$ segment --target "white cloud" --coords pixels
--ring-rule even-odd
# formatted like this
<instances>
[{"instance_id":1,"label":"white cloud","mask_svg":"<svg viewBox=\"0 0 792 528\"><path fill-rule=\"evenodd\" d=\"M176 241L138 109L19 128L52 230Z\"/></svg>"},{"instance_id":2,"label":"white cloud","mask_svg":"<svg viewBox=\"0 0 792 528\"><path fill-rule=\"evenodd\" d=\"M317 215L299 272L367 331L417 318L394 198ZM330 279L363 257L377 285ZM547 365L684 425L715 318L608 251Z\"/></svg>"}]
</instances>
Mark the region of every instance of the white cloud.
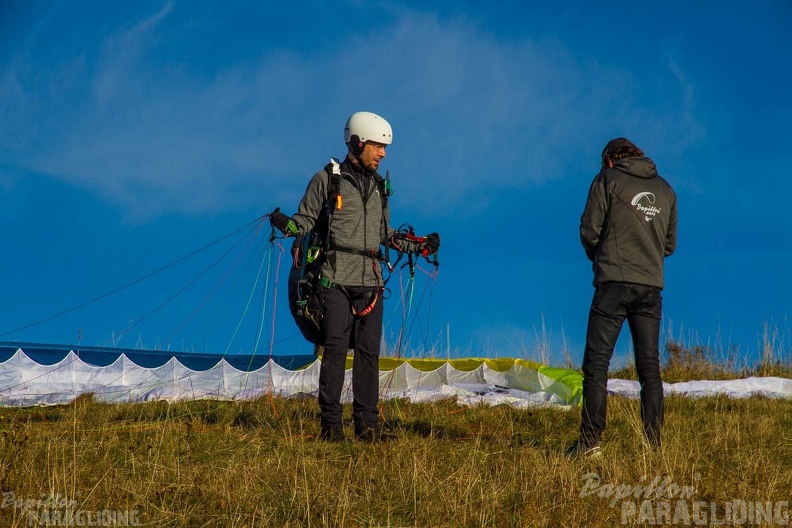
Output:
<instances>
[{"instance_id":1,"label":"white cloud","mask_svg":"<svg viewBox=\"0 0 792 528\"><path fill-rule=\"evenodd\" d=\"M97 50L48 50L48 55L31 57L29 65L18 63L0 79L0 114L4 119L0 161L46 173L97 193L125 210L131 218L145 219L164 213L207 214L242 208L264 209L297 201L310 175L324 164L328 156L343 154L341 131L346 115L361 108L380 113L393 122L395 141L384 166L393 172L400 196L419 207L459 205L473 192L490 193L538 184L558 178L571 167L591 166L590 160L576 160L594 139L601 143L603 125L656 129L678 117L695 124L689 85L676 65L670 70L683 86L682 106L654 111L639 108L629 94L635 82L626 71L594 64L581 64L559 42L504 41L463 19L447 20L423 12L403 12L391 28L352 32L336 47L309 53L263 47L262 57L256 62L238 62L230 56L227 64L207 74L158 59L167 48L169 35L161 26L170 19L184 16L167 3L161 10L108 34ZM188 21L169 20L189 28Z\"/></svg>"}]
</instances>

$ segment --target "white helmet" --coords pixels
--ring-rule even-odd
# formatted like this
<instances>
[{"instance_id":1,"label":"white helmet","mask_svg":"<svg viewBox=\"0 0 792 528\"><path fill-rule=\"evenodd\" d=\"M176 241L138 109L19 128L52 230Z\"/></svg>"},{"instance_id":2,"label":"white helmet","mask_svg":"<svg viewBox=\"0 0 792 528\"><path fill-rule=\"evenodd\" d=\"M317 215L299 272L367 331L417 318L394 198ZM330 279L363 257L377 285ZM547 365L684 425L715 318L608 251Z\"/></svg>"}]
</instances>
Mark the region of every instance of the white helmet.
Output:
<instances>
[{"instance_id":1,"label":"white helmet","mask_svg":"<svg viewBox=\"0 0 792 528\"><path fill-rule=\"evenodd\" d=\"M390 124L382 117L373 113L363 111L352 114L347 121L344 130L344 139L346 144L355 151L362 148L367 141L372 141L388 145L392 144L392 129Z\"/></svg>"}]
</instances>

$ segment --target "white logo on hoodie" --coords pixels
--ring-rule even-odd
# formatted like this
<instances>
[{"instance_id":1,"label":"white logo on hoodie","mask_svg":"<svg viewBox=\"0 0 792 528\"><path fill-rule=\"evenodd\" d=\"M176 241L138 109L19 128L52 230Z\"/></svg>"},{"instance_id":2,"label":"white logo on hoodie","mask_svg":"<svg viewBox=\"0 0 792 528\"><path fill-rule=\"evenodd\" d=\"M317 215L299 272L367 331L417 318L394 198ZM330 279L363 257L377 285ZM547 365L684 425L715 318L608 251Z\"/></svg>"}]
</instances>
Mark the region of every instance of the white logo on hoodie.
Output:
<instances>
[{"instance_id":1,"label":"white logo on hoodie","mask_svg":"<svg viewBox=\"0 0 792 528\"><path fill-rule=\"evenodd\" d=\"M643 214L645 219L647 222L653 220L654 216L662 210L654 206L656 199L655 195L650 192L641 192L635 195L631 201L631 205L635 206L637 210ZM640 202L644 201L647 205Z\"/></svg>"}]
</instances>

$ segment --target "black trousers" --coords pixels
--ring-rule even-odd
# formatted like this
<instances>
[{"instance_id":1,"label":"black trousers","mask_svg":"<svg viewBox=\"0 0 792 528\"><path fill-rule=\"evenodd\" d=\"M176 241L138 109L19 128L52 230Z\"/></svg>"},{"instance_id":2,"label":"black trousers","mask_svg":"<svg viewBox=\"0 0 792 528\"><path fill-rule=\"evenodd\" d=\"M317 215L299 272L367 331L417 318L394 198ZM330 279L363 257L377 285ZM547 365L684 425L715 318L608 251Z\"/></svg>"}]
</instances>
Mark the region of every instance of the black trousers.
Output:
<instances>
[{"instance_id":1,"label":"black trousers","mask_svg":"<svg viewBox=\"0 0 792 528\"><path fill-rule=\"evenodd\" d=\"M600 284L596 288L589 315L583 363L583 404L580 434L582 441L591 444L598 444L606 424L607 398L607 372L616 343L625 319L628 323L634 346L635 364L640 384L641 415L643 428L648 441L654 446L660 446L660 431L663 420L663 390L661 378L658 348L662 307L662 297L660 288L630 283L611 282Z\"/></svg>"},{"instance_id":2,"label":"black trousers","mask_svg":"<svg viewBox=\"0 0 792 528\"><path fill-rule=\"evenodd\" d=\"M342 409L341 398L348 349L354 349L352 376L353 404L353 418L356 434L360 434L367 428L376 426L378 422L379 378L378 361L382 331L383 311L382 292L380 291L374 308L364 318L352 315L351 304L355 306L357 312L364 310L371 302L375 289L370 287L348 287L347 294L336 288L323 289L323 301L325 309L322 327L324 346L319 378L319 392L320 420L322 428L342 428Z\"/></svg>"}]
</instances>

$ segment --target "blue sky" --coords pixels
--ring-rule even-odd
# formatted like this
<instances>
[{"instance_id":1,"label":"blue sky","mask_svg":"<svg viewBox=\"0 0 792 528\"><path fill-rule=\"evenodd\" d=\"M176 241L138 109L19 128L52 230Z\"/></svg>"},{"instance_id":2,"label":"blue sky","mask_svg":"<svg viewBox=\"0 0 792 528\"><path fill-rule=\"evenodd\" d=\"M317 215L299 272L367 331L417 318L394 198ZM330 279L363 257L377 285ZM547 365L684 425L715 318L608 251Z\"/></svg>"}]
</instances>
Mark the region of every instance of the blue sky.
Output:
<instances>
[{"instance_id":1,"label":"blue sky","mask_svg":"<svg viewBox=\"0 0 792 528\"><path fill-rule=\"evenodd\" d=\"M275 354L305 350L286 311L284 261L277 304L272 303L278 248L267 254L263 238L229 239L162 273L41 324L29 325L97 298L153 272L242 227L277 206L293 212L311 175L333 156L344 156L342 124L357 109L378 112L393 124L394 141L380 169L390 171L395 193L391 201L393 225L409 221L419 233L441 232L443 243L436 282L417 275L415 303L421 309L409 325L413 348L467 355L540 357L543 346L557 363L566 349L579 365L591 293L591 269L578 240L579 218L605 142L624 135L641 147L679 194L679 249L667 262L664 316L665 336L755 355L765 326L776 330L783 349L792 347L789 265L792 221L786 207L792 188L787 152L792 141L791 5L785 1L712 5L676 2L653 6L613 3L462 2L312 1L275 6L243 1L0 1L0 8L0 217L4 255L0 265L5 301L0 308L0 339L9 340L247 352L273 340ZM390 340L398 326L398 287L387 307ZM269 319L254 321L259 307L277 308L274 341ZM616 353L623 357L629 343L623 338Z\"/></svg>"}]
</instances>

